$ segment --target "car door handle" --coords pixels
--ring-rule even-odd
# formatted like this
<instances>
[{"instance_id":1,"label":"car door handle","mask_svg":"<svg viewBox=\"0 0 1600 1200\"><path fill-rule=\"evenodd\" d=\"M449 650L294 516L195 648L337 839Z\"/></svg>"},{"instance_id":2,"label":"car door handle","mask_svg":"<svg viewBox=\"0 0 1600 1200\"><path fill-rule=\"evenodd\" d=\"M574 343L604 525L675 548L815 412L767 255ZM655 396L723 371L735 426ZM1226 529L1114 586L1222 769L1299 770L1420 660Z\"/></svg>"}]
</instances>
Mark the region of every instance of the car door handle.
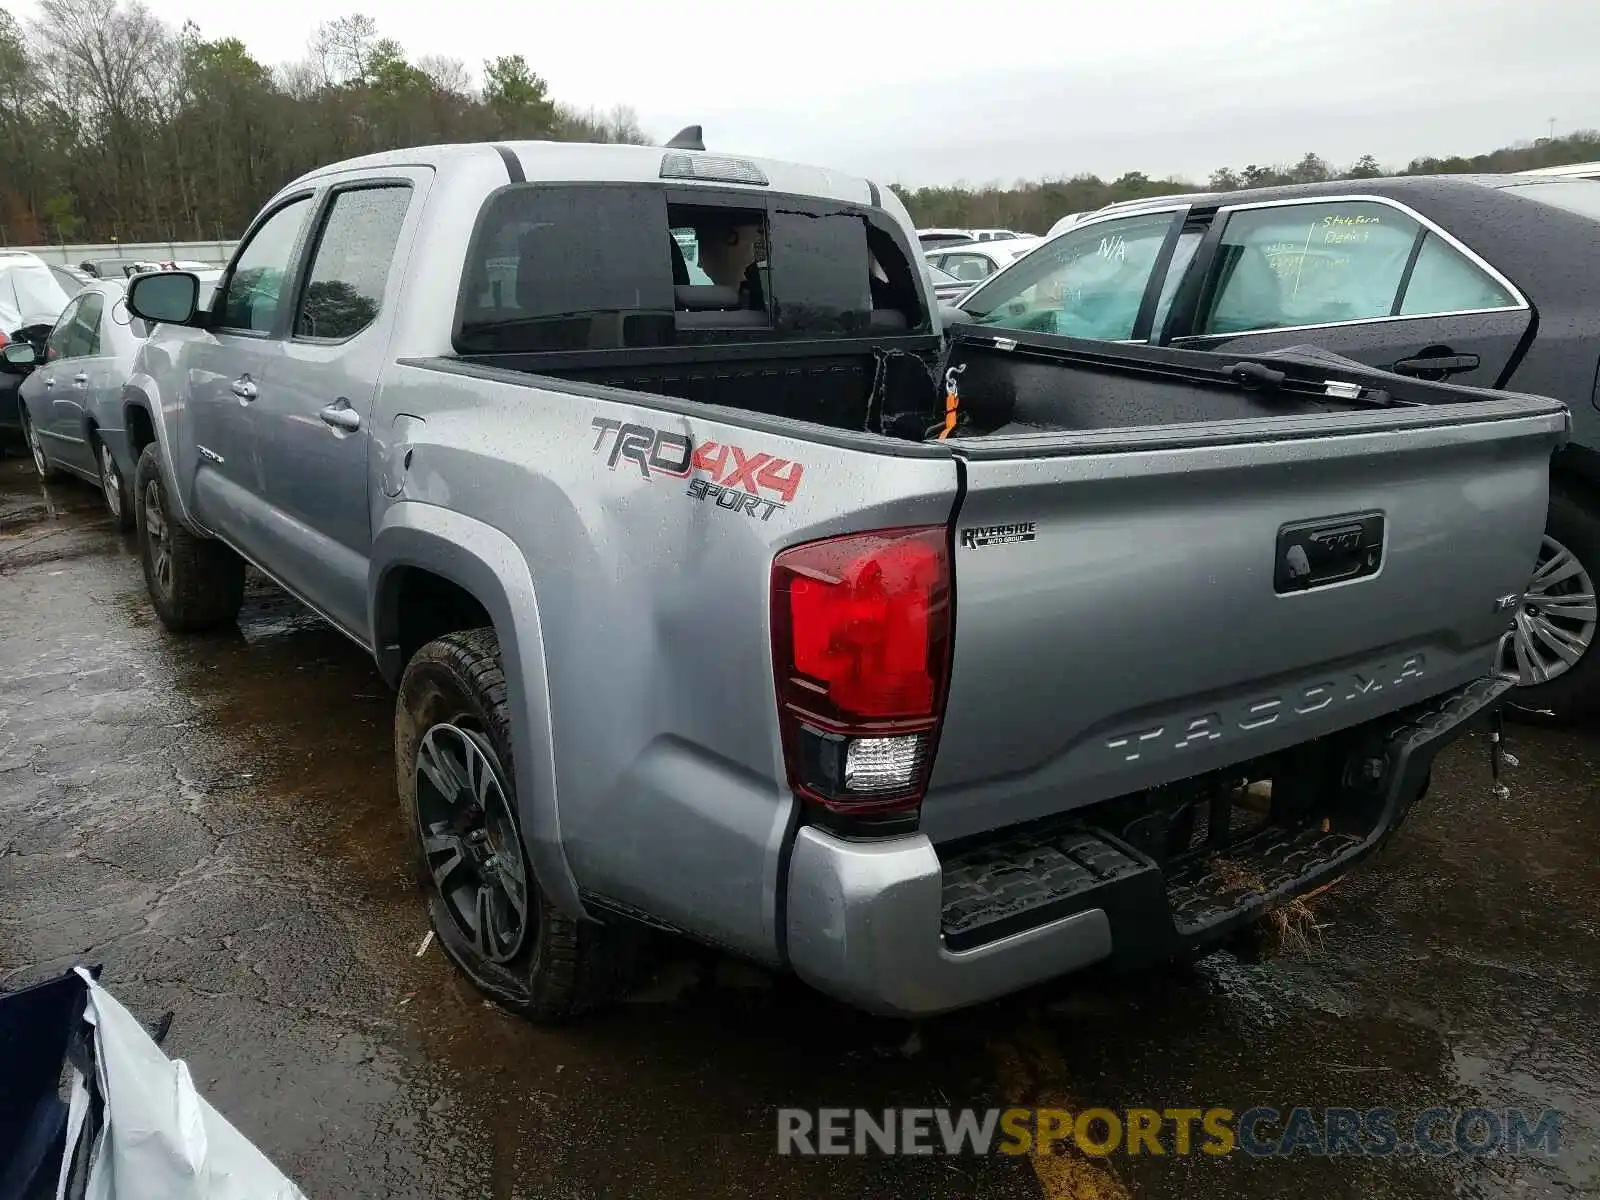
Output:
<instances>
[{"instance_id":1,"label":"car door handle","mask_svg":"<svg viewBox=\"0 0 1600 1200\"><path fill-rule=\"evenodd\" d=\"M88 381L88 373L79 373L72 378L75 385L81 387L86 385Z\"/></svg>"},{"instance_id":2,"label":"car door handle","mask_svg":"<svg viewBox=\"0 0 1600 1200\"><path fill-rule=\"evenodd\" d=\"M257 387L248 374L231 383L231 389L234 395L244 402L253 401L258 395Z\"/></svg>"},{"instance_id":3,"label":"car door handle","mask_svg":"<svg viewBox=\"0 0 1600 1200\"><path fill-rule=\"evenodd\" d=\"M46 389L55 387L55 381L53 377L47 377L44 382L44 386Z\"/></svg>"},{"instance_id":4,"label":"car door handle","mask_svg":"<svg viewBox=\"0 0 1600 1200\"><path fill-rule=\"evenodd\" d=\"M361 423L360 415L344 399L324 407L319 412L320 418L331 427L351 433L359 428Z\"/></svg>"},{"instance_id":5,"label":"car door handle","mask_svg":"<svg viewBox=\"0 0 1600 1200\"><path fill-rule=\"evenodd\" d=\"M1473 354L1451 354L1436 356L1420 356L1403 359L1394 363L1390 369L1397 373L1410 374L1429 372L1456 373L1476 369L1480 364L1480 356Z\"/></svg>"}]
</instances>

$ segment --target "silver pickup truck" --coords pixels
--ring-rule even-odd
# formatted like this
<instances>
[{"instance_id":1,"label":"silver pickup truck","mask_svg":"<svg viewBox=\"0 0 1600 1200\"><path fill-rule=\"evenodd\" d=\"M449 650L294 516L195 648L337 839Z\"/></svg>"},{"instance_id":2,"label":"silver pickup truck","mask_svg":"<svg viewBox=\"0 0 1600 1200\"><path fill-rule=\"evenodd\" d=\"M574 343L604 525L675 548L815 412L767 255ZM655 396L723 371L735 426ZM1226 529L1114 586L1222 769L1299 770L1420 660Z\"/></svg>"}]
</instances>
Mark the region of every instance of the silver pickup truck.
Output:
<instances>
[{"instance_id":1,"label":"silver pickup truck","mask_svg":"<svg viewBox=\"0 0 1600 1200\"><path fill-rule=\"evenodd\" d=\"M1379 845L1426 787L1434 753L1510 686L1489 672L1540 543L1550 457L1569 420L1556 401L1403 380L1305 350L1247 359L941 325L907 213L891 191L829 171L688 149L529 143L412 149L328 166L288 184L256 218L206 308L182 271L135 278L127 306L155 327L125 393L141 551L153 607L170 630L201 630L233 621L251 562L371 653L394 687L397 786L434 928L450 957L483 991L528 1016L558 1019L605 999L635 962L641 924L701 939L879 1013L922 1014L970 1005L1097 962L1131 963L1192 953L1339 873Z\"/></svg>"}]
</instances>

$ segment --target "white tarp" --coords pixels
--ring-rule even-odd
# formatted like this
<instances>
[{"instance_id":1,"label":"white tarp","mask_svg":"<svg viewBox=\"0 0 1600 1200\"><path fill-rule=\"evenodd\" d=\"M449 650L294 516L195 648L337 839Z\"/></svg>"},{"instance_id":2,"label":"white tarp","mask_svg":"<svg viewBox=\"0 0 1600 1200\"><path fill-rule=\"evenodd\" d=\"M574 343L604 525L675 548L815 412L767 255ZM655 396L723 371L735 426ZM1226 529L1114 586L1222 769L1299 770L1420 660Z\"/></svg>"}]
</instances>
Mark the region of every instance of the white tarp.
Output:
<instances>
[{"instance_id":1,"label":"white tarp","mask_svg":"<svg viewBox=\"0 0 1600 1200\"><path fill-rule=\"evenodd\" d=\"M137 1020L80 968L89 996L84 1019L95 1028L94 1053L100 1094L105 1098L104 1123L90 1159L86 1200L306 1200L301 1191L197 1093L185 1063L169 1059ZM83 1078L74 1071L65 1160L56 1195L63 1197L75 1146L82 1135L89 1097Z\"/></svg>"}]
</instances>

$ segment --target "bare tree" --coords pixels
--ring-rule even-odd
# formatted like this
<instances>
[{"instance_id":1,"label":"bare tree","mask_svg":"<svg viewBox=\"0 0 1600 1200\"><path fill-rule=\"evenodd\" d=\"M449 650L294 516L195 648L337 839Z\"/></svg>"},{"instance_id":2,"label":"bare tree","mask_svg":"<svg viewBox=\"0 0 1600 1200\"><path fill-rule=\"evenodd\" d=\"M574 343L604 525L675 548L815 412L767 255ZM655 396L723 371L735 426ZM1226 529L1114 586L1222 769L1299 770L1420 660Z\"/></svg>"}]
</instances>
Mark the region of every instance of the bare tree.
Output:
<instances>
[{"instance_id":1,"label":"bare tree","mask_svg":"<svg viewBox=\"0 0 1600 1200\"><path fill-rule=\"evenodd\" d=\"M324 22L316 28L310 42L310 62L319 75L319 82L325 86L343 86L358 80L365 74L373 46L379 37L376 22L364 14L357 13Z\"/></svg>"},{"instance_id":2,"label":"bare tree","mask_svg":"<svg viewBox=\"0 0 1600 1200\"><path fill-rule=\"evenodd\" d=\"M431 82L438 91L458 96L470 96L475 90L470 70L462 60L445 56L425 55L417 59L417 67Z\"/></svg>"}]
</instances>

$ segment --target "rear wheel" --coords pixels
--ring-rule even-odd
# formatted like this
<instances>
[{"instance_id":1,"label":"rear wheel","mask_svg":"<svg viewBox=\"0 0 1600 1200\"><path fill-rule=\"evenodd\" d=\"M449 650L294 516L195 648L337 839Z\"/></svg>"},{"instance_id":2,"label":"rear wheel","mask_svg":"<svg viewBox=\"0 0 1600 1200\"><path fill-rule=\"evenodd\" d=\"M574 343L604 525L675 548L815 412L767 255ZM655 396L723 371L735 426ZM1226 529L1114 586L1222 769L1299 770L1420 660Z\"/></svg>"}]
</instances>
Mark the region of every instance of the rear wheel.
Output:
<instances>
[{"instance_id":1,"label":"rear wheel","mask_svg":"<svg viewBox=\"0 0 1600 1200\"><path fill-rule=\"evenodd\" d=\"M110 448L97 434L94 441L101 485L108 512L118 530L126 532L135 526L134 505L130 489L123 477Z\"/></svg>"},{"instance_id":2,"label":"rear wheel","mask_svg":"<svg viewBox=\"0 0 1600 1200\"><path fill-rule=\"evenodd\" d=\"M146 445L139 460L134 487L140 556L152 604L165 627L176 632L198 632L226 625L234 621L243 602L244 563L232 550L217 541L196 536L174 517L166 492L156 445Z\"/></svg>"},{"instance_id":3,"label":"rear wheel","mask_svg":"<svg viewBox=\"0 0 1600 1200\"><path fill-rule=\"evenodd\" d=\"M425 645L406 667L397 697L395 735L397 782L402 813L412 835L418 877L441 948L481 991L521 1015L548 1022L574 1016L613 997L631 977L639 943L631 930L571 918L554 908L533 874L522 836L510 737L510 712L498 641L491 628L449 634Z\"/></svg>"},{"instance_id":4,"label":"rear wheel","mask_svg":"<svg viewBox=\"0 0 1600 1200\"><path fill-rule=\"evenodd\" d=\"M59 477L59 473L50 463L45 451L42 441L29 416L26 406L18 397L19 417L23 436L33 460L37 473L41 480L48 481Z\"/></svg>"},{"instance_id":5,"label":"rear wheel","mask_svg":"<svg viewBox=\"0 0 1600 1200\"><path fill-rule=\"evenodd\" d=\"M1565 490L1552 490L1547 523L1533 574L1515 618L1513 630L1502 650L1501 668L1517 673L1522 684L1508 699L1521 714L1559 720L1575 719L1600 711L1600 654L1594 651L1597 618L1596 580L1600 580L1600 518L1588 502Z\"/></svg>"}]
</instances>

